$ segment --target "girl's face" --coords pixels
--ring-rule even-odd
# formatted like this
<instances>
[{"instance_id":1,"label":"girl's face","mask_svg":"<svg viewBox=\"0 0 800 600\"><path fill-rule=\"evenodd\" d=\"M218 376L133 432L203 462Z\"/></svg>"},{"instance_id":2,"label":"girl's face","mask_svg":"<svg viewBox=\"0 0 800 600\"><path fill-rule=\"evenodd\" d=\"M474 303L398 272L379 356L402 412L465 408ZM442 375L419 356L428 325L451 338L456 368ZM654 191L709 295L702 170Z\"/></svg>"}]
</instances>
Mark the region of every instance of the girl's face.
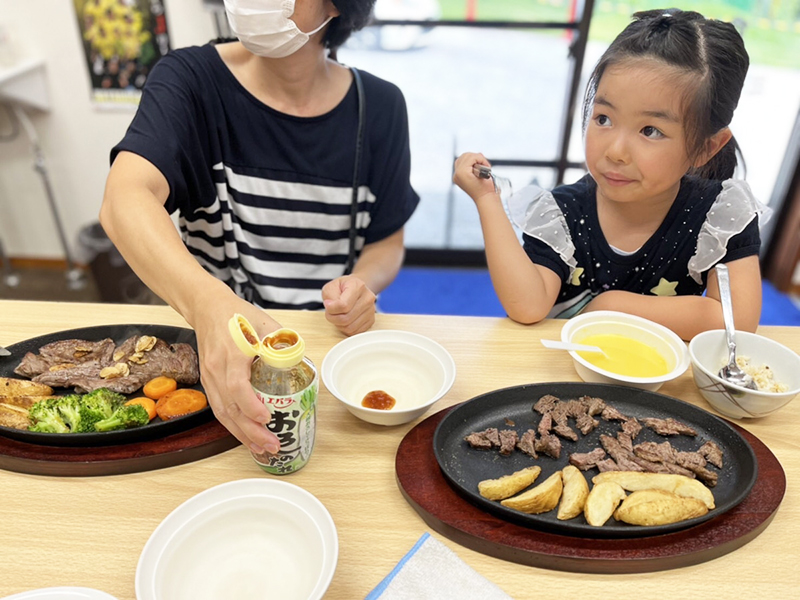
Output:
<instances>
[{"instance_id":1,"label":"girl's face","mask_svg":"<svg viewBox=\"0 0 800 600\"><path fill-rule=\"evenodd\" d=\"M672 202L677 194L681 178L692 164L687 152L682 105L685 90L680 73L671 67L652 61L643 60L608 67L600 79L593 105L592 114L585 133L585 152L588 169L597 184L598 198L624 203L645 201L649 203Z\"/></svg>"}]
</instances>

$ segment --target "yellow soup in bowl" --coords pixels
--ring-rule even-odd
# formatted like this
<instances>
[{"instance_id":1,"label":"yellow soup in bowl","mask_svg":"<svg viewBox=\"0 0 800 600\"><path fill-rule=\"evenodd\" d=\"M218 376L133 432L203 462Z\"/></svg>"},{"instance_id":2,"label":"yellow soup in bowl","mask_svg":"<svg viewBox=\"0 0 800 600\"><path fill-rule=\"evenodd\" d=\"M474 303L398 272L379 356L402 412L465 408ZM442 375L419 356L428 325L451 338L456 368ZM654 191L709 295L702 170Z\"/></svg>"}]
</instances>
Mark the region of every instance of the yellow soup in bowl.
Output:
<instances>
[{"instance_id":1,"label":"yellow soup in bowl","mask_svg":"<svg viewBox=\"0 0 800 600\"><path fill-rule=\"evenodd\" d=\"M659 377L667 374L671 370L666 360L658 351L644 343L629 337L617 334L594 334L580 340L580 344L598 346L604 353L590 352L577 352L584 360L599 368L622 376L642 378Z\"/></svg>"}]
</instances>

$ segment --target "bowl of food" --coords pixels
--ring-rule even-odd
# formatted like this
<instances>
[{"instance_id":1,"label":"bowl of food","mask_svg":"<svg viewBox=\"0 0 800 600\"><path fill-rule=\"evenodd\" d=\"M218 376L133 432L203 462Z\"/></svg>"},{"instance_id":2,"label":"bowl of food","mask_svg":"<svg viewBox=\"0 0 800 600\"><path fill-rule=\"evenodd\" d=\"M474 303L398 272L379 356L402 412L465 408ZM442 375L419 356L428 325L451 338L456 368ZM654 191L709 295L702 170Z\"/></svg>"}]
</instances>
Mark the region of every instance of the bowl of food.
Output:
<instances>
[{"instance_id":1,"label":"bowl of food","mask_svg":"<svg viewBox=\"0 0 800 600\"><path fill-rule=\"evenodd\" d=\"M375 330L352 336L336 344L324 358L321 368L321 377L326 388L354 415L370 423L390 426L410 422L421 416L449 391L454 381L456 370L453 358L445 348L430 338L411 332L395 330Z\"/></svg>"},{"instance_id":2,"label":"bowl of food","mask_svg":"<svg viewBox=\"0 0 800 600\"><path fill-rule=\"evenodd\" d=\"M713 408L725 416L735 418L755 418L769 415L787 404L800 392L800 356L789 348L775 341L757 334L741 331L736 331L737 362L740 368L753 377L758 389L753 390L733 385L719 377L719 371L728 361L728 348L725 330L710 330L699 334L692 339L689 345L689 352L694 380L700 392Z\"/></svg>"},{"instance_id":3,"label":"bowl of food","mask_svg":"<svg viewBox=\"0 0 800 600\"><path fill-rule=\"evenodd\" d=\"M636 316L614 311L597 311L576 316L566 322L561 331L561 341L599 347L603 353L570 351L577 374L586 382L620 384L652 391L658 390L664 383L680 376L687 370L690 362L685 342L671 330L655 322Z\"/></svg>"},{"instance_id":4,"label":"bowl of food","mask_svg":"<svg viewBox=\"0 0 800 600\"><path fill-rule=\"evenodd\" d=\"M338 536L333 520L324 505L314 496L299 486L275 479L244 479L218 485L193 496L170 513L153 532L140 555L135 577L136 599L141 600L209 600L221 598L281 598L287 600L322 599L330 584L338 561Z\"/></svg>"}]
</instances>

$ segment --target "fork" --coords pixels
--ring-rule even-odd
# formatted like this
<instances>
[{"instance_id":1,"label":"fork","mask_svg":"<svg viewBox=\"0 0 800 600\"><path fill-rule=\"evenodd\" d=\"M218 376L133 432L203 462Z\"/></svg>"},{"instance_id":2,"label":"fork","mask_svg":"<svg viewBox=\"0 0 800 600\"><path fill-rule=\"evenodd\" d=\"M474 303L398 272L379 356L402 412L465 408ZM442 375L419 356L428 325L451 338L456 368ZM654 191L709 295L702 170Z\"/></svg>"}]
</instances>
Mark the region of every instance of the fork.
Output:
<instances>
[{"instance_id":1,"label":"fork","mask_svg":"<svg viewBox=\"0 0 800 600\"><path fill-rule=\"evenodd\" d=\"M494 191L502 198L509 196L513 193L513 187L511 182L508 178L496 175L493 173L491 168L485 165L475 164L472 169L475 176L482 179L492 179L494 187Z\"/></svg>"}]
</instances>

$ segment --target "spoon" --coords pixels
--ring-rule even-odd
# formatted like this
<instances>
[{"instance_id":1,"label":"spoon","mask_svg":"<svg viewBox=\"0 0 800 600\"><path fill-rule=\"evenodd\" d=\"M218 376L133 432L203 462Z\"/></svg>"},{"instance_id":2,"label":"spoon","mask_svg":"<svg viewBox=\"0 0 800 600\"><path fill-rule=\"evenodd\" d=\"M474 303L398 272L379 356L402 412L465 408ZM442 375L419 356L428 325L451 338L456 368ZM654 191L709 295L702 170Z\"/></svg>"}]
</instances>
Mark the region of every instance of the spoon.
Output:
<instances>
[{"instance_id":1,"label":"spoon","mask_svg":"<svg viewBox=\"0 0 800 600\"><path fill-rule=\"evenodd\" d=\"M728 364L720 369L718 376L731 384L748 389L757 390L757 386L752 377L739 368L736 362L736 354L735 331L728 268L723 264L717 264L715 268L721 301L729 354Z\"/></svg>"},{"instance_id":2,"label":"spoon","mask_svg":"<svg viewBox=\"0 0 800 600\"><path fill-rule=\"evenodd\" d=\"M583 352L597 352L605 354L605 352L600 348L596 346L586 345L574 343L542 339L541 341L544 346L548 348Z\"/></svg>"}]
</instances>

